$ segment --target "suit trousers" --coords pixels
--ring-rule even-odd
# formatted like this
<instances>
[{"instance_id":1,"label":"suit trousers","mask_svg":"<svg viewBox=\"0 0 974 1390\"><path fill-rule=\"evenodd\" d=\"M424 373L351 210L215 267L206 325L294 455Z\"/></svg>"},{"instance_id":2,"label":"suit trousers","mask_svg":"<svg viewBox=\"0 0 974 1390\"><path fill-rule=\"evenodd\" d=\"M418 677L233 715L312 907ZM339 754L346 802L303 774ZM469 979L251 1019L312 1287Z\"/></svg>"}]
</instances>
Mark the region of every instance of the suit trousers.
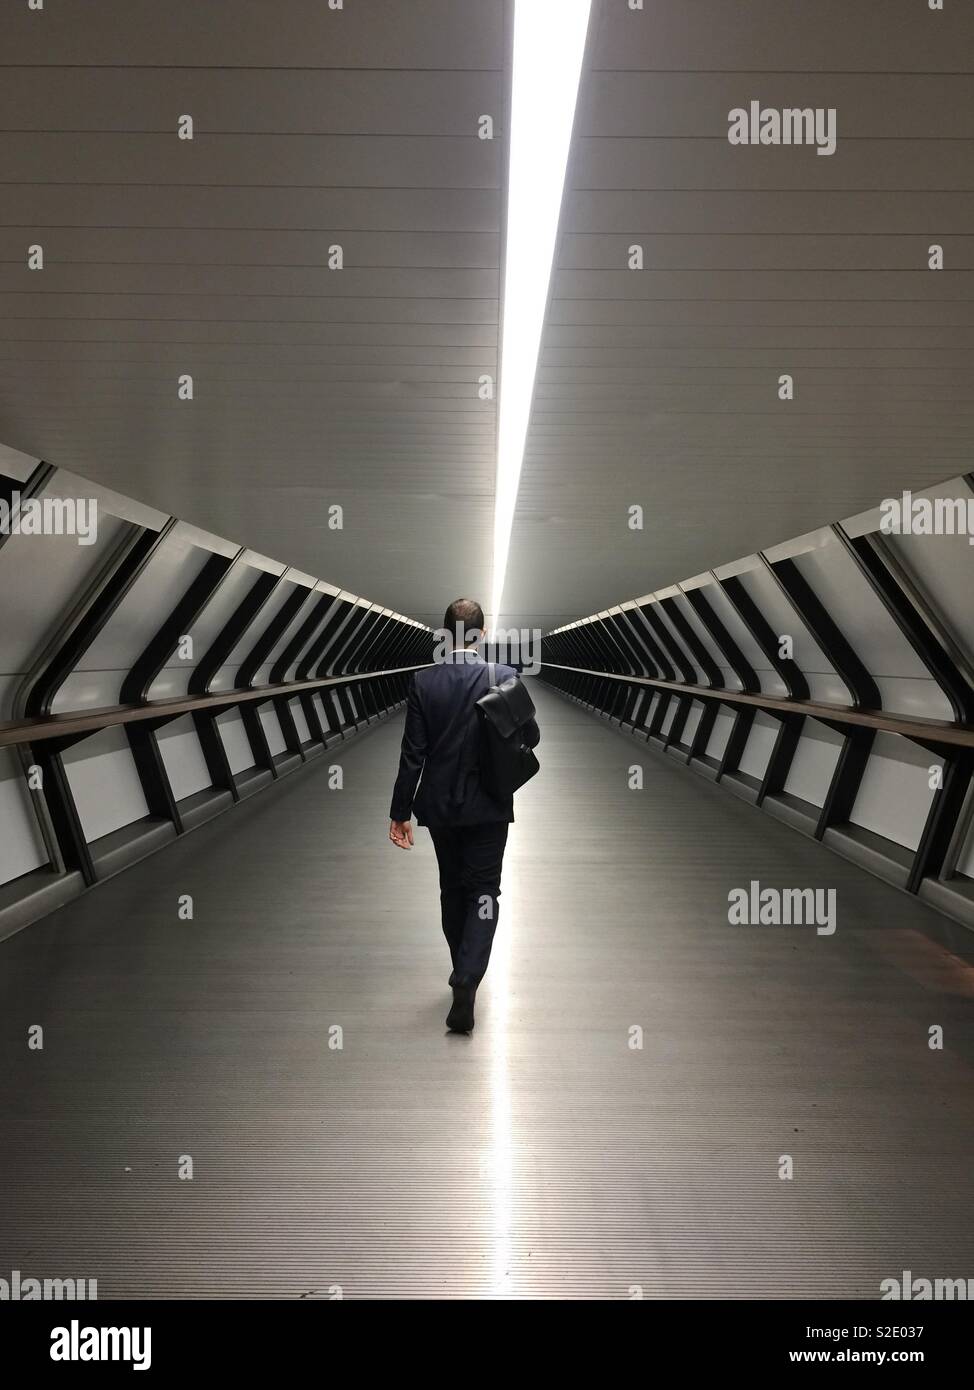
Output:
<instances>
[{"instance_id":1,"label":"suit trousers","mask_svg":"<svg viewBox=\"0 0 974 1390\"><path fill-rule=\"evenodd\" d=\"M466 985L477 987L486 972L498 918L501 874L509 827L507 822L491 822L467 826L449 827L429 827L439 867L442 926L451 954L453 969L449 982L451 986Z\"/></svg>"}]
</instances>

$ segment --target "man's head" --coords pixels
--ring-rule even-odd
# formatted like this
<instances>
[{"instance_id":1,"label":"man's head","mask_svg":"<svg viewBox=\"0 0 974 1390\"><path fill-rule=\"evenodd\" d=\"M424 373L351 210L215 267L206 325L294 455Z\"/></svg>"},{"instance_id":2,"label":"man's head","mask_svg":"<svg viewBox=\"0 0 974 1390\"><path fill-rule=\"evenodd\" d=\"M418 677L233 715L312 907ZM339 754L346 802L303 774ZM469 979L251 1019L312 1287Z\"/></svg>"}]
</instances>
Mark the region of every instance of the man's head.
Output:
<instances>
[{"instance_id":1,"label":"man's head","mask_svg":"<svg viewBox=\"0 0 974 1390\"><path fill-rule=\"evenodd\" d=\"M457 647L470 646L477 642L483 634L485 626L484 612L480 604L473 599L461 598L451 602L446 611L443 625Z\"/></svg>"}]
</instances>

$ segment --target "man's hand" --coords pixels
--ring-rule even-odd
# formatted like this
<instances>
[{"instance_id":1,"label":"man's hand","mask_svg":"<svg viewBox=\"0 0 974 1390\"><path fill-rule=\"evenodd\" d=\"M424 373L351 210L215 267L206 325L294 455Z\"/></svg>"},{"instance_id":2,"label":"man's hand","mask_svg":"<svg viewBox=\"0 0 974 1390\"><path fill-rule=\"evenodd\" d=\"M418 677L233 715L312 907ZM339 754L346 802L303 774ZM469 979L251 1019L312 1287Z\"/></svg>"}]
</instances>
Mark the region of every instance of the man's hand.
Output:
<instances>
[{"instance_id":1,"label":"man's hand","mask_svg":"<svg viewBox=\"0 0 974 1390\"><path fill-rule=\"evenodd\" d=\"M391 820L390 824L389 839L398 847L406 850L413 848L413 828L410 820L402 821Z\"/></svg>"}]
</instances>

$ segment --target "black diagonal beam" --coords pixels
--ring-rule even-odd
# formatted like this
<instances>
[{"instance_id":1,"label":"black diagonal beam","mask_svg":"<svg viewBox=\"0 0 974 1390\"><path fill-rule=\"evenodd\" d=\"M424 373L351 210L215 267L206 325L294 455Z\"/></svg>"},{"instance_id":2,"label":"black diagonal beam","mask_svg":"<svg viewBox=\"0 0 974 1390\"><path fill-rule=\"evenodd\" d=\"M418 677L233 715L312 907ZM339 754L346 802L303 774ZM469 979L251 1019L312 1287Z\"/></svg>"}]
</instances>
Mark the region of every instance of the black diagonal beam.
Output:
<instances>
[{"instance_id":1,"label":"black diagonal beam","mask_svg":"<svg viewBox=\"0 0 974 1390\"><path fill-rule=\"evenodd\" d=\"M10 508L16 493L23 500L37 497L46 487L56 470L53 466L41 461L23 482L10 478L5 475L0 475L0 495ZM8 530L0 531L0 548L6 543L14 533L12 525Z\"/></svg>"},{"instance_id":2,"label":"black diagonal beam","mask_svg":"<svg viewBox=\"0 0 974 1390\"><path fill-rule=\"evenodd\" d=\"M312 672L317 673L317 668L325 655L329 653L336 639L350 620L355 608L348 598L338 595L323 625L299 661L295 674L296 679L301 680L312 678Z\"/></svg>"},{"instance_id":3,"label":"black diagonal beam","mask_svg":"<svg viewBox=\"0 0 974 1390\"><path fill-rule=\"evenodd\" d=\"M718 582L739 617L764 655L785 685L790 699L808 699L810 695L808 684L804 674L793 659L779 656L779 637L767 621L760 609L751 597L739 576L731 576Z\"/></svg>"},{"instance_id":4,"label":"black diagonal beam","mask_svg":"<svg viewBox=\"0 0 974 1390\"><path fill-rule=\"evenodd\" d=\"M944 869L947 855L967 799L974 767L974 755L965 750L945 757L941 785L935 790L906 885L908 891L918 892L924 878L940 876Z\"/></svg>"},{"instance_id":5,"label":"black diagonal beam","mask_svg":"<svg viewBox=\"0 0 974 1390\"><path fill-rule=\"evenodd\" d=\"M745 692L756 693L760 692L760 682L756 673L720 618L710 601L699 587L685 590L685 597L716 644L724 653L730 666Z\"/></svg>"},{"instance_id":6,"label":"black diagonal beam","mask_svg":"<svg viewBox=\"0 0 974 1390\"><path fill-rule=\"evenodd\" d=\"M120 703L142 703L147 699L152 683L164 668L166 662L215 594L234 564L234 559L215 553L210 555L183 595L133 665L122 682L120 693Z\"/></svg>"},{"instance_id":7,"label":"black diagonal beam","mask_svg":"<svg viewBox=\"0 0 974 1390\"><path fill-rule=\"evenodd\" d=\"M285 571L280 575L261 570L252 586L199 661L191 674L188 686L188 693L194 695L207 693L212 681L283 580Z\"/></svg>"},{"instance_id":8,"label":"black diagonal beam","mask_svg":"<svg viewBox=\"0 0 974 1390\"><path fill-rule=\"evenodd\" d=\"M775 578L796 612L849 690L855 707L878 710L882 708L882 698L874 680L839 627L824 606L792 559L782 559L772 564L766 561L767 569Z\"/></svg>"},{"instance_id":9,"label":"black diagonal beam","mask_svg":"<svg viewBox=\"0 0 974 1390\"><path fill-rule=\"evenodd\" d=\"M879 539L872 536L851 538L840 524L834 524L832 530L864 579L950 702L956 721L966 723L974 722L974 691L937 637L930 621L909 598L888 566Z\"/></svg>"},{"instance_id":10,"label":"black diagonal beam","mask_svg":"<svg viewBox=\"0 0 974 1390\"><path fill-rule=\"evenodd\" d=\"M305 602L310 591L305 585L296 585L292 593L287 595L276 614L272 617L239 668L236 685L243 687L251 685L257 672L269 657L277 642Z\"/></svg>"},{"instance_id":11,"label":"black diagonal beam","mask_svg":"<svg viewBox=\"0 0 974 1390\"><path fill-rule=\"evenodd\" d=\"M639 609L648 625L652 627L661 646L668 654L674 666L681 674L684 681L693 684L697 684L697 674L684 651L667 625L657 607L655 602L648 602Z\"/></svg>"},{"instance_id":12,"label":"black diagonal beam","mask_svg":"<svg viewBox=\"0 0 974 1390\"><path fill-rule=\"evenodd\" d=\"M286 673L291 664L296 662L333 603L334 596L328 593L319 593L317 599L312 603L310 611L287 642L271 666L268 679L271 684L282 683L286 678Z\"/></svg>"},{"instance_id":13,"label":"black diagonal beam","mask_svg":"<svg viewBox=\"0 0 974 1390\"><path fill-rule=\"evenodd\" d=\"M60 636L56 650L33 681L24 703L25 716L35 717L49 714L56 694L145 569L151 558L167 537L175 524L175 519L171 518L159 532L139 528L119 555L115 556L99 577L85 602L76 613L68 631Z\"/></svg>"},{"instance_id":14,"label":"black diagonal beam","mask_svg":"<svg viewBox=\"0 0 974 1390\"><path fill-rule=\"evenodd\" d=\"M704 674L707 681L711 687L720 688L723 684L723 675L710 653L694 630L674 597L671 596L660 601L668 618Z\"/></svg>"}]
</instances>

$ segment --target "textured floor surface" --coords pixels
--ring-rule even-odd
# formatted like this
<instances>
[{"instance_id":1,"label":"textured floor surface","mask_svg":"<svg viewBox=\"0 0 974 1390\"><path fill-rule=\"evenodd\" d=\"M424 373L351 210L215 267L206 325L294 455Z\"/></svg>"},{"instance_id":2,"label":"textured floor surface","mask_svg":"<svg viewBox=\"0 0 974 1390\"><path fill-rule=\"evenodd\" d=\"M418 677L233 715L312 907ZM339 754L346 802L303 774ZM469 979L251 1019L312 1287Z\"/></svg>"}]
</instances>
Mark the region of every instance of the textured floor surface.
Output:
<instances>
[{"instance_id":1,"label":"textured floor surface","mask_svg":"<svg viewBox=\"0 0 974 1390\"><path fill-rule=\"evenodd\" d=\"M99 1296L433 1297L875 1297L884 1277L974 1277L974 975L969 934L666 758L623 737L536 684L543 774L520 794L507 860L498 939L472 1038L446 1035L448 957L438 926L434 856L425 831L409 855L388 844L386 815L402 726L399 717L327 758L344 766L344 790L330 790L323 759L0 946L3 1132L0 1141L0 1276L97 1277ZM727 892L755 878L763 885L836 888L838 928L729 926ZM646 789L629 790L628 766L643 763ZM28 1028L43 1025L44 1050L28 1050ZM179 920L178 898L193 895L193 921ZM943 1050L927 1045L934 1024L944 1028Z\"/></svg>"}]
</instances>

